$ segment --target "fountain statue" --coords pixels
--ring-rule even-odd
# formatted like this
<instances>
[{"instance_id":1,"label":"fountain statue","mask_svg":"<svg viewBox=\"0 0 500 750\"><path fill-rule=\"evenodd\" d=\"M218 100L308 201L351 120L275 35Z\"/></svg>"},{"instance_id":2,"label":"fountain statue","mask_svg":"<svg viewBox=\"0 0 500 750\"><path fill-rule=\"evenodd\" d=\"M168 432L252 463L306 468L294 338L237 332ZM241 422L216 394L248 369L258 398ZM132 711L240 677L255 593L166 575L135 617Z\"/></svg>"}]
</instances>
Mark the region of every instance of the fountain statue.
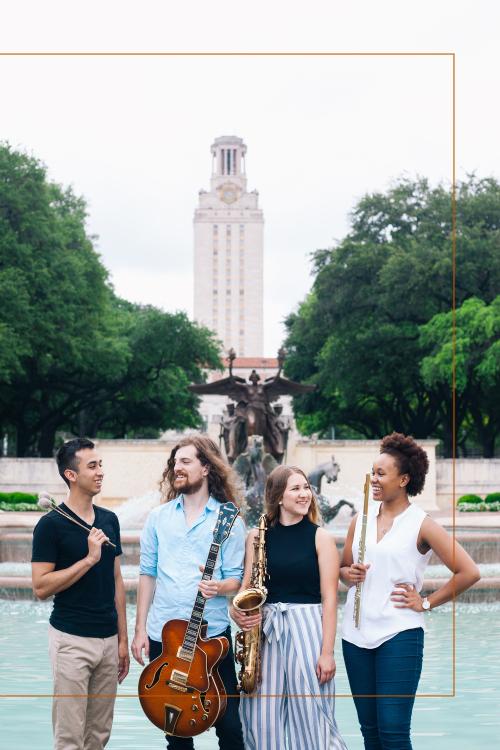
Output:
<instances>
[{"instance_id":1,"label":"fountain statue","mask_svg":"<svg viewBox=\"0 0 500 750\"><path fill-rule=\"evenodd\" d=\"M282 347L278 353L278 371L275 376L268 378L262 383L259 374L253 369L247 383L244 378L233 375L233 363L236 357L234 349L230 349L228 354L229 368L229 376L210 383L189 385L189 390L199 395L226 395L235 402L227 407L221 422L221 436L224 441L228 460L232 465L238 456L246 451L249 437L255 435L262 436L264 453L269 453L278 463L282 463L286 450L290 423L282 414L280 408L274 408L270 405L282 395L297 395L312 392L316 386L297 383L281 376L282 369L285 358L285 352Z\"/></svg>"},{"instance_id":2,"label":"fountain statue","mask_svg":"<svg viewBox=\"0 0 500 750\"><path fill-rule=\"evenodd\" d=\"M308 480L311 486L315 489L317 493L321 493L321 485L323 477L326 477L326 481L329 483L336 482L340 471L339 465L335 460L334 456L332 455L330 460L320 464L308 474Z\"/></svg>"},{"instance_id":3,"label":"fountain statue","mask_svg":"<svg viewBox=\"0 0 500 750\"><path fill-rule=\"evenodd\" d=\"M295 395L313 392L316 386L301 384L281 376L286 352L281 348L278 353L278 372L261 383L261 378L254 368L247 381L233 373L233 364L236 357L233 348L228 352L229 375L211 383L189 385L189 391L202 395L226 395L233 401L226 405L220 421L219 441L223 443L228 460L240 477L244 488L246 506L243 511L248 526L256 525L263 510L264 491L266 479L273 468L282 463L286 455L289 434L292 424L291 418L283 414L282 404L272 404L282 395ZM330 461L319 465L309 476L309 480L318 500L323 518L326 523L335 518L342 506L347 504L354 513L354 504L342 499L332 508L327 497L321 494L321 481L324 476L327 482L336 482L340 469L333 456ZM160 501L159 491L149 493L143 498L135 498L126 502L117 512L123 527L141 527L150 509Z\"/></svg>"},{"instance_id":4,"label":"fountain statue","mask_svg":"<svg viewBox=\"0 0 500 750\"><path fill-rule=\"evenodd\" d=\"M282 347L278 353L278 372L263 382L254 368L247 381L233 373L233 365L236 355L233 348L228 351L229 375L211 383L188 386L192 392L205 395L225 395L234 401L226 406L220 424L220 441L224 443L227 458L241 478L245 488L245 520L249 526L256 525L262 512L265 480L274 467L283 462L286 452L291 424L290 418L282 414L282 404L271 405L282 395L296 395L312 392L316 386L301 384L281 376L286 351Z\"/></svg>"},{"instance_id":5,"label":"fountain statue","mask_svg":"<svg viewBox=\"0 0 500 750\"><path fill-rule=\"evenodd\" d=\"M332 454L330 461L319 464L308 474L308 480L313 491L318 501L322 517L325 523L328 523L337 516L342 507L347 506L351 508L351 517L356 511L353 503L344 499L340 499L336 504L332 506L327 497L321 494L321 485L323 477L326 477L327 483L332 483L337 481L340 467Z\"/></svg>"}]
</instances>

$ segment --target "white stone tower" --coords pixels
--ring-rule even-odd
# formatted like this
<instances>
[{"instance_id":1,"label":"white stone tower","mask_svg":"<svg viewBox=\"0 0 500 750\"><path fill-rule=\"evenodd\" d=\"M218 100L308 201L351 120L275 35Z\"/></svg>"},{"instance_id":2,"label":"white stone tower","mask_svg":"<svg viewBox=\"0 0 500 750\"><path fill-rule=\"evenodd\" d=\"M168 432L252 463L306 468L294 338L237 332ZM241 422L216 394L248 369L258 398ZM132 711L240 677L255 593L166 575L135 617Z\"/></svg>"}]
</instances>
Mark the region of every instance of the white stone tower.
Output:
<instances>
[{"instance_id":1,"label":"white stone tower","mask_svg":"<svg viewBox=\"0 0 500 750\"><path fill-rule=\"evenodd\" d=\"M213 157L210 191L199 190L199 204L194 217L194 319L213 330L222 343L224 352L233 347L238 357L261 357L263 353L263 213L258 207L258 191L247 192L245 165L246 146L241 138L234 136L223 136L215 139L210 149Z\"/></svg>"}]
</instances>

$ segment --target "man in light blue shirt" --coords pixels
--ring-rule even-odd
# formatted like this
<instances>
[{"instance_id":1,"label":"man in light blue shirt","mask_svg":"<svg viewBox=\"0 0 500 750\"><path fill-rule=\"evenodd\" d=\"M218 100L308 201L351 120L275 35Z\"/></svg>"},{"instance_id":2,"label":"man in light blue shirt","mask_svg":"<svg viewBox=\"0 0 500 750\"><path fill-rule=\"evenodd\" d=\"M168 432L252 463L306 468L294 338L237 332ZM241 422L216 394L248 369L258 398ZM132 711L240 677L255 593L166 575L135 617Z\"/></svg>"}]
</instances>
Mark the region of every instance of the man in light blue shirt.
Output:
<instances>
[{"instance_id":1,"label":"man in light blue shirt","mask_svg":"<svg viewBox=\"0 0 500 750\"><path fill-rule=\"evenodd\" d=\"M211 581L202 581L201 576L210 548L221 502L231 501L238 504L239 491L234 473L222 457L216 444L207 437L196 435L184 439L172 450L162 481L165 502L150 513L141 536L141 555L135 636L132 645L133 657L143 665L143 653L152 660L162 652L161 633L164 623L172 619L190 619L198 589L206 599L204 618L208 622L207 637L225 635L231 644L227 596L237 592L242 580L245 540L245 529L241 518L237 519L228 538L223 541ZM221 750L244 750L237 698L228 698L227 710L214 725ZM218 665L218 671L228 695L236 695L237 689L233 650L231 645L228 654ZM193 740L167 736L168 750L192 750Z\"/></svg>"}]
</instances>

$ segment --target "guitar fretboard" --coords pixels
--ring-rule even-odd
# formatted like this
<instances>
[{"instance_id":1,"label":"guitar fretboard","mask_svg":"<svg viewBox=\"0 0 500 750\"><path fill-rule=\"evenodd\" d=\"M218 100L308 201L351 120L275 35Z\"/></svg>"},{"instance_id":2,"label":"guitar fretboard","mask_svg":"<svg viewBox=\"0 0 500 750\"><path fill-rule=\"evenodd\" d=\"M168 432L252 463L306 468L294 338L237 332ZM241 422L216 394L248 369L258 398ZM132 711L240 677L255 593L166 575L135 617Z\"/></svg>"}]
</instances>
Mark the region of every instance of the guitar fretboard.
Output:
<instances>
[{"instance_id":1,"label":"guitar fretboard","mask_svg":"<svg viewBox=\"0 0 500 750\"><path fill-rule=\"evenodd\" d=\"M184 659L192 661L194 654L196 643L200 632L206 600L201 593L198 591L186 633L181 647L180 656ZM203 573L202 580L208 581L212 579L215 566L220 547L220 544L212 543Z\"/></svg>"}]
</instances>

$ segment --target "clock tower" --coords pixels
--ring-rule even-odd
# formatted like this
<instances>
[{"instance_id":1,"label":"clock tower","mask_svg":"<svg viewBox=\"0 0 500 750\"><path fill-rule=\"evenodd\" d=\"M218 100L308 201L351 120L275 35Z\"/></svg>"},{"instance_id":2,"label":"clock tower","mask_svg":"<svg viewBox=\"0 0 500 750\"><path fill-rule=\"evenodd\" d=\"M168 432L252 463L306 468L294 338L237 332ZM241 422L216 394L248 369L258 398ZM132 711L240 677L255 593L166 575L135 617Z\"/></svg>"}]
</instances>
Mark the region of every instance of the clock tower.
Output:
<instances>
[{"instance_id":1,"label":"clock tower","mask_svg":"<svg viewBox=\"0 0 500 750\"><path fill-rule=\"evenodd\" d=\"M234 136L223 136L215 139L211 147L212 159L212 172L209 191L199 190L199 203L194 216L194 319L212 329L222 343L225 353L231 346L239 357L261 357L263 353L263 214L258 205L258 191L248 192L245 166L246 146L241 138Z\"/></svg>"}]
</instances>

